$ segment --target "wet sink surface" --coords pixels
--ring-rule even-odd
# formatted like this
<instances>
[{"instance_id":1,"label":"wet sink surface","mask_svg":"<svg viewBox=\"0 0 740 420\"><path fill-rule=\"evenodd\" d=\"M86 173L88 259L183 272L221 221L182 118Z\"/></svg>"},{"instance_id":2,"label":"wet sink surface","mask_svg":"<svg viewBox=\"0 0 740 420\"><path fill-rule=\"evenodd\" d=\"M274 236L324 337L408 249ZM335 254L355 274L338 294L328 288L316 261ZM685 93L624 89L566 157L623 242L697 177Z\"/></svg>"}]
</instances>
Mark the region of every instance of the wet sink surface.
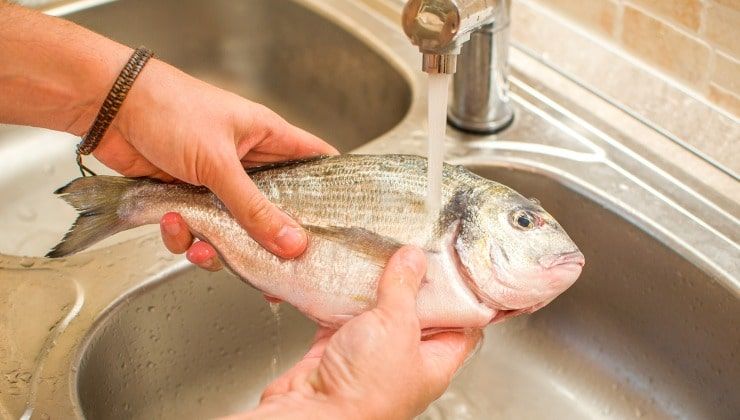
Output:
<instances>
[{"instance_id":1,"label":"wet sink surface","mask_svg":"<svg viewBox=\"0 0 740 420\"><path fill-rule=\"evenodd\" d=\"M736 360L740 344L740 306L733 295L696 267L615 214L542 174L490 166L471 166L476 173L502 182L529 196L535 197L559 220L587 257L586 269L574 287L538 313L488 327L484 347L456 379L448 392L424 414L423 418L556 418L639 417L729 418L740 409L735 383L740 374ZM224 273L210 274L191 269L174 274L152 288L137 293L103 321L84 350L78 377L79 400L88 418L193 418L220 415L251 407L273 375L273 355L280 353L278 371L286 369L305 352L315 327L288 306L281 309L280 327L260 294Z\"/></svg>"}]
</instances>

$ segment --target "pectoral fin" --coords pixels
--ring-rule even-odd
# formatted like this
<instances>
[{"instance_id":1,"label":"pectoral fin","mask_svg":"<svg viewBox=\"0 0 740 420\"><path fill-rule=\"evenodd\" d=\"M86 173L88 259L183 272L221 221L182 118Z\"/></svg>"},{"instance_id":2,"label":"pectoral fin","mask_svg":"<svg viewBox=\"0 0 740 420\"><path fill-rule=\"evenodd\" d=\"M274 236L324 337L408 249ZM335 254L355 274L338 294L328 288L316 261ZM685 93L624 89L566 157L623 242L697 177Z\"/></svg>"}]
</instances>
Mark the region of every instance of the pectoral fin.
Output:
<instances>
[{"instance_id":1,"label":"pectoral fin","mask_svg":"<svg viewBox=\"0 0 740 420\"><path fill-rule=\"evenodd\" d=\"M384 267L390 257L403 245L393 239L377 234L366 229L354 227L346 228L345 227L304 225L305 229L312 234L338 243L345 247L354 251L366 257L371 261L379 266Z\"/></svg>"}]
</instances>

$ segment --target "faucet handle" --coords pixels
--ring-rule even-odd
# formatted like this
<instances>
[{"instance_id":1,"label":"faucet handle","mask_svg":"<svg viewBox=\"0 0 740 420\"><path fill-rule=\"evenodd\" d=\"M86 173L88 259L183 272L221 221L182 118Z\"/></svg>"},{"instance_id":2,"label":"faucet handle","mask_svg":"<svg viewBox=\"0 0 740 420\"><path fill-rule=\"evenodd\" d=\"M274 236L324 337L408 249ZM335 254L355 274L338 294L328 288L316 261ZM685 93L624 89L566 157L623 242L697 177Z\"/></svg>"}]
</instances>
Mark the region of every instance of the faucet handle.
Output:
<instances>
[{"instance_id":1,"label":"faucet handle","mask_svg":"<svg viewBox=\"0 0 740 420\"><path fill-rule=\"evenodd\" d=\"M459 54L461 45L469 39L472 31L494 20L497 8L502 0L408 0L404 7L402 15L402 24L404 31L413 44L417 46L422 53L440 55Z\"/></svg>"}]
</instances>

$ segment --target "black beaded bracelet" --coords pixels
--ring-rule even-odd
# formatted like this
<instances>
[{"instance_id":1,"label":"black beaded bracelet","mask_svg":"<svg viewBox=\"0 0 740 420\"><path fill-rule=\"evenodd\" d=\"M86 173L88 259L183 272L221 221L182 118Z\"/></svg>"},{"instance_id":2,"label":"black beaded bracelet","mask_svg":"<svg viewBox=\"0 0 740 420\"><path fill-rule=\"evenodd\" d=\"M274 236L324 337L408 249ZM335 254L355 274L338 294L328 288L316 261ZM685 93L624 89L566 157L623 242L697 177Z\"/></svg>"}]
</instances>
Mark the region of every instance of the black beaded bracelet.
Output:
<instances>
[{"instance_id":1,"label":"black beaded bracelet","mask_svg":"<svg viewBox=\"0 0 740 420\"><path fill-rule=\"evenodd\" d=\"M82 155L88 155L94 151L104 136L106 132L119 110L125 98L137 77L149 59L153 56L153 52L143 45L136 49L127 63L124 67L115 81L90 129L86 135L82 137L82 141L78 145L76 151L77 158L77 163L83 176L91 175L95 176L95 173L82 164Z\"/></svg>"}]
</instances>

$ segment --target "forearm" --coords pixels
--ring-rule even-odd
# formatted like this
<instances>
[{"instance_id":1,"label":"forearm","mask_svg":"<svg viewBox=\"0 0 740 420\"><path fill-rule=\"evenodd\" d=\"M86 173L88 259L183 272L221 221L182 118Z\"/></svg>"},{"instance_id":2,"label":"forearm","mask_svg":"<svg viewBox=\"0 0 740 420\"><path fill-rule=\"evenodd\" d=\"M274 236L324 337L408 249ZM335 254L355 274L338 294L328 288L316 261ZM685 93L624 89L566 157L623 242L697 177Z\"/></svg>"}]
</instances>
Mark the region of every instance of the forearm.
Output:
<instances>
[{"instance_id":1,"label":"forearm","mask_svg":"<svg viewBox=\"0 0 740 420\"><path fill-rule=\"evenodd\" d=\"M109 89L131 53L131 49L65 20L45 15L0 1L0 123L7 123L42 127L82 135L88 130Z\"/></svg>"}]
</instances>

